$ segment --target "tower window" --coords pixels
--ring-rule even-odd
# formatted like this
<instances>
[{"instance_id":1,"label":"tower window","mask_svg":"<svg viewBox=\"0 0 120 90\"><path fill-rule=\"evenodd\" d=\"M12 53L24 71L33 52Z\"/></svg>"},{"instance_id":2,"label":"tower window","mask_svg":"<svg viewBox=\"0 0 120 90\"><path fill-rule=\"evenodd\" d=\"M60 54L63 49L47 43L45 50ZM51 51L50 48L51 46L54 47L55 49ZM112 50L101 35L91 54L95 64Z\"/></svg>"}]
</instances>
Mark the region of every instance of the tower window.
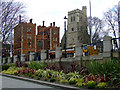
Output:
<instances>
[{"instance_id":1,"label":"tower window","mask_svg":"<svg viewBox=\"0 0 120 90\"><path fill-rule=\"evenodd\" d=\"M74 17L74 22L75 20L75 15Z\"/></svg>"},{"instance_id":2,"label":"tower window","mask_svg":"<svg viewBox=\"0 0 120 90\"><path fill-rule=\"evenodd\" d=\"M81 25L81 29L82 31L82 27Z\"/></svg>"},{"instance_id":3,"label":"tower window","mask_svg":"<svg viewBox=\"0 0 120 90\"><path fill-rule=\"evenodd\" d=\"M74 31L74 28L72 28L72 31Z\"/></svg>"},{"instance_id":4,"label":"tower window","mask_svg":"<svg viewBox=\"0 0 120 90\"><path fill-rule=\"evenodd\" d=\"M72 21L72 16L71 18L71 23Z\"/></svg>"}]
</instances>

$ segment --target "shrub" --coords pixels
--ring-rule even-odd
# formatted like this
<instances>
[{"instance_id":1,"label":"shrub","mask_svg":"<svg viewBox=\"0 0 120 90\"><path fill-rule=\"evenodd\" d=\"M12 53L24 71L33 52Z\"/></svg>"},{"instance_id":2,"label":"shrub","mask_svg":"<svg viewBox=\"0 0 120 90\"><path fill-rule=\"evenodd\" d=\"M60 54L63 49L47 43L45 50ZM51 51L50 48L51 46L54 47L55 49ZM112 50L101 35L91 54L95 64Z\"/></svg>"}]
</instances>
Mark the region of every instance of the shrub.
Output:
<instances>
[{"instance_id":1,"label":"shrub","mask_svg":"<svg viewBox=\"0 0 120 90\"><path fill-rule=\"evenodd\" d=\"M110 60L112 61L108 60L110 61L105 60L101 63L97 61L91 61L88 67L88 71L93 74L95 75L99 74L104 75L107 77L107 75L111 73L114 74L119 72L120 68L120 60Z\"/></svg>"},{"instance_id":2,"label":"shrub","mask_svg":"<svg viewBox=\"0 0 120 90\"><path fill-rule=\"evenodd\" d=\"M57 80L55 78L51 78L50 81L51 82L55 82Z\"/></svg>"},{"instance_id":3,"label":"shrub","mask_svg":"<svg viewBox=\"0 0 120 90\"><path fill-rule=\"evenodd\" d=\"M69 83L70 84L76 84L76 80L78 79L75 78L70 78Z\"/></svg>"},{"instance_id":4,"label":"shrub","mask_svg":"<svg viewBox=\"0 0 120 90\"><path fill-rule=\"evenodd\" d=\"M2 71L5 70L6 70L11 66L7 64L3 64L2 67Z\"/></svg>"},{"instance_id":5,"label":"shrub","mask_svg":"<svg viewBox=\"0 0 120 90\"><path fill-rule=\"evenodd\" d=\"M40 73L39 72L38 77L42 77L42 74Z\"/></svg>"},{"instance_id":6,"label":"shrub","mask_svg":"<svg viewBox=\"0 0 120 90\"><path fill-rule=\"evenodd\" d=\"M39 62L41 61L32 61L28 63L28 67L31 69L37 69L35 70L42 69L47 65L44 63Z\"/></svg>"},{"instance_id":7,"label":"shrub","mask_svg":"<svg viewBox=\"0 0 120 90\"><path fill-rule=\"evenodd\" d=\"M16 61L15 65L17 66L15 67L28 67L28 66L25 62L21 61Z\"/></svg>"},{"instance_id":8,"label":"shrub","mask_svg":"<svg viewBox=\"0 0 120 90\"><path fill-rule=\"evenodd\" d=\"M82 82L78 82L75 84L79 87L82 87L83 83L82 85Z\"/></svg>"},{"instance_id":9,"label":"shrub","mask_svg":"<svg viewBox=\"0 0 120 90\"><path fill-rule=\"evenodd\" d=\"M37 78L39 81L41 77L37 77Z\"/></svg>"},{"instance_id":10,"label":"shrub","mask_svg":"<svg viewBox=\"0 0 120 90\"><path fill-rule=\"evenodd\" d=\"M96 85L98 86L96 87L100 88L104 88L108 85L106 84L108 83L102 82Z\"/></svg>"},{"instance_id":11,"label":"shrub","mask_svg":"<svg viewBox=\"0 0 120 90\"><path fill-rule=\"evenodd\" d=\"M87 83L87 87L91 89L95 88L95 81L88 81Z\"/></svg>"},{"instance_id":12,"label":"shrub","mask_svg":"<svg viewBox=\"0 0 120 90\"><path fill-rule=\"evenodd\" d=\"M60 83L67 83L69 81L66 79L62 79L61 78Z\"/></svg>"},{"instance_id":13,"label":"shrub","mask_svg":"<svg viewBox=\"0 0 120 90\"><path fill-rule=\"evenodd\" d=\"M10 67L14 67L15 65L15 63L11 64L2 64L2 71L5 70L6 70Z\"/></svg>"},{"instance_id":14,"label":"shrub","mask_svg":"<svg viewBox=\"0 0 120 90\"><path fill-rule=\"evenodd\" d=\"M78 82L75 84L79 87L85 86L87 84L82 82Z\"/></svg>"}]
</instances>

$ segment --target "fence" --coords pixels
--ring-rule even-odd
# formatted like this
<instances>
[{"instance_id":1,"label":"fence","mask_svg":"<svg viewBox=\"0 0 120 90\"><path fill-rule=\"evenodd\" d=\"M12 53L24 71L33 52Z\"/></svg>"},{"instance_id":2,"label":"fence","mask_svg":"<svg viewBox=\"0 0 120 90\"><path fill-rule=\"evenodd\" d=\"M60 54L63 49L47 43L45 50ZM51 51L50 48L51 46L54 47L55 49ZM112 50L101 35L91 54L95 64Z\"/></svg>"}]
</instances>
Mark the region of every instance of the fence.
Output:
<instances>
[{"instance_id":1,"label":"fence","mask_svg":"<svg viewBox=\"0 0 120 90\"><path fill-rule=\"evenodd\" d=\"M57 47L56 51L49 51L49 52L46 50L41 50L41 54L32 52L30 54L28 57L29 57L29 61L34 60L40 60L41 57L41 61L48 60L48 61L53 59L54 60L59 60L61 57L61 61L70 61L79 60L77 61L85 60L83 61L88 60L103 60L105 58L109 58L109 59L113 57L115 57L120 58L120 53L119 53L120 51L112 52L113 48L113 40L115 39L111 39L113 38L109 36L105 36L102 42L93 43L92 46L94 49L97 48L98 48L98 54L93 55L83 56L83 53L84 45L72 47L70 48L66 48L66 50L67 58L63 58L65 57L65 52L64 48L63 50L59 47ZM2 63L9 63L11 62L9 58L5 59L7 58L3 58ZM18 56L14 56L13 60L14 58L13 62L16 62L18 60ZM25 55L22 55L22 61L26 61L25 58L26 58ZM96 47L93 46L97 45L96 46ZM92 45L87 45L90 46ZM112 53L113 55L110 54Z\"/></svg>"}]
</instances>

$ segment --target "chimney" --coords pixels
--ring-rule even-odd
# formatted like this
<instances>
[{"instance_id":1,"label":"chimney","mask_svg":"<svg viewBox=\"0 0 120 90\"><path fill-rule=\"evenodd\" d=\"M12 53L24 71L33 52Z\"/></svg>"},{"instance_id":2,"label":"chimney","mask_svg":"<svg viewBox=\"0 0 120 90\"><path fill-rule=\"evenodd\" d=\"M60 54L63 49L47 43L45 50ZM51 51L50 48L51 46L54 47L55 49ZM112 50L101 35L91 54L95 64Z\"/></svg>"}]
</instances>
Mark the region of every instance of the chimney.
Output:
<instances>
[{"instance_id":1,"label":"chimney","mask_svg":"<svg viewBox=\"0 0 120 90\"><path fill-rule=\"evenodd\" d=\"M43 28L44 26L45 20L44 22L43 20Z\"/></svg>"},{"instance_id":2,"label":"chimney","mask_svg":"<svg viewBox=\"0 0 120 90\"><path fill-rule=\"evenodd\" d=\"M21 22L21 15L19 15L19 25Z\"/></svg>"},{"instance_id":3,"label":"chimney","mask_svg":"<svg viewBox=\"0 0 120 90\"><path fill-rule=\"evenodd\" d=\"M53 22L53 27L55 27L55 22Z\"/></svg>"},{"instance_id":4,"label":"chimney","mask_svg":"<svg viewBox=\"0 0 120 90\"><path fill-rule=\"evenodd\" d=\"M29 23L32 23L32 19L28 20L31 22Z\"/></svg>"},{"instance_id":5,"label":"chimney","mask_svg":"<svg viewBox=\"0 0 120 90\"><path fill-rule=\"evenodd\" d=\"M50 23L50 26L52 26L52 23Z\"/></svg>"}]
</instances>

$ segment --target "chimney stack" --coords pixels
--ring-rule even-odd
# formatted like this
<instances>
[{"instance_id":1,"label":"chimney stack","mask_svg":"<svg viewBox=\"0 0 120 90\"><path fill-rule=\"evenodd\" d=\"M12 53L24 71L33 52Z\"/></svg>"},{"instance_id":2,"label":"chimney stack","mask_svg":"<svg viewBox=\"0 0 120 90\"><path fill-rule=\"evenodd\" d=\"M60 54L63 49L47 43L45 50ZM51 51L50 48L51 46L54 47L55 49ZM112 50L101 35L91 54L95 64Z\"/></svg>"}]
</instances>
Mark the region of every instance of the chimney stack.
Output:
<instances>
[{"instance_id":1,"label":"chimney stack","mask_svg":"<svg viewBox=\"0 0 120 90\"><path fill-rule=\"evenodd\" d=\"M52 26L52 23L50 23L50 26Z\"/></svg>"},{"instance_id":2,"label":"chimney stack","mask_svg":"<svg viewBox=\"0 0 120 90\"><path fill-rule=\"evenodd\" d=\"M28 20L31 22L29 23L32 23L32 19Z\"/></svg>"},{"instance_id":3,"label":"chimney stack","mask_svg":"<svg viewBox=\"0 0 120 90\"><path fill-rule=\"evenodd\" d=\"M21 15L19 15L19 25L21 22Z\"/></svg>"},{"instance_id":4,"label":"chimney stack","mask_svg":"<svg viewBox=\"0 0 120 90\"><path fill-rule=\"evenodd\" d=\"M44 22L43 20L43 28L44 26L45 20Z\"/></svg>"},{"instance_id":5,"label":"chimney stack","mask_svg":"<svg viewBox=\"0 0 120 90\"><path fill-rule=\"evenodd\" d=\"M55 27L55 22L53 22L53 27Z\"/></svg>"}]
</instances>

